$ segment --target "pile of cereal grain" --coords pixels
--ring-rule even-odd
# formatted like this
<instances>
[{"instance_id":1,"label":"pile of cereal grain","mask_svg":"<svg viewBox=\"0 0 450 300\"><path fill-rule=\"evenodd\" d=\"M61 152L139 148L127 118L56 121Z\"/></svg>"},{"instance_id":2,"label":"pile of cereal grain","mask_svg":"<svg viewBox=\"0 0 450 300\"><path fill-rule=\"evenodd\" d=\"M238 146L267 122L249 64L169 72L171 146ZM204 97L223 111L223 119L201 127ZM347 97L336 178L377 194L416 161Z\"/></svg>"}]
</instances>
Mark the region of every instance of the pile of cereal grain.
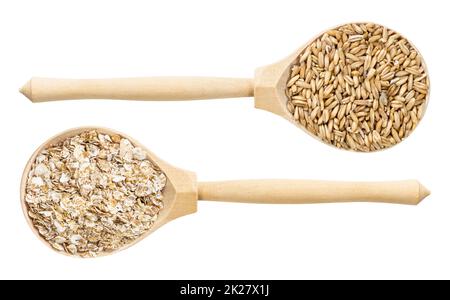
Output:
<instances>
[{"instance_id":1,"label":"pile of cereal grain","mask_svg":"<svg viewBox=\"0 0 450 300\"><path fill-rule=\"evenodd\" d=\"M366 24L348 24L329 31L322 35L301 52L296 62L292 65L286 91L288 97L287 108L297 123L322 140L336 147L358 151L374 151L392 146L400 142L414 130L424 113L429 86L429 81L422 58L414 47L405 39L397 33L382 26L370 23Z\"/></svg>"},{"instance_id":2,"label":"pile of cereal grain","mask_svg":"<svg viewBox=\"0 0 450 300\"><path fill-rule=\"evenodd\" d=\"M129 140L118 135L108 135L93 131L87 131L80 134L67 138L61 142L50 146L39 153L33 163L26 182L25 201L31 222L42 237L56 250L83 257L91 257L114 251L131 243L145 233L151 228L163 206L163 192L166 182L165 174L150 160L142 149L133 145Z\"/></svg>"}]
</instances>

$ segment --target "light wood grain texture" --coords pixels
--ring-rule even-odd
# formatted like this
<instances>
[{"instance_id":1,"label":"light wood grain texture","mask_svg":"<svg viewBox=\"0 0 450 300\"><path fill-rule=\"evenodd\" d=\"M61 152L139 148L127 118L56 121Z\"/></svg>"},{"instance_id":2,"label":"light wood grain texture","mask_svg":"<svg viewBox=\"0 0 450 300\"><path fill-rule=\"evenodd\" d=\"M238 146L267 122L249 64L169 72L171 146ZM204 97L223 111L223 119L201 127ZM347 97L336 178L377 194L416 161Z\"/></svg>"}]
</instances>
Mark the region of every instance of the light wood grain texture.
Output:
<instances>
[{"instance_id":1,"label":"light wood grain texture","mask_svg":"<svg viewBox=\"0 0 450 300\"><path fill-rule=\"evenodd\" d=\"M429 191L416 180L410 180L386 182L346 182L303 180L284 180L275 179L271 180L249 180L214 182L202 182L198 184L198 190L199 200L253 203L280 204L332 203L335 202L381 202L413 205L417 204L429 194Z\"/></svg>"},{"instance_id":2,"label":"light wood grain texture","mask_svg":"<svg viewBox=\"0 0 450 300\"><path fill-rule=\"evenodd\" d=\"M128 246L119 250L127 248L144 238L163 225L179 217L197 212L197 200L233 202L280 204L328 203L333 202L374 202L408 204L417 204L429 194L428 190L416 180L385 182L341 182L302 180L243 180L219 182L203 182L197 183L195 173L177 168L162 160L133 138L114 130L103 128L83 127L68 130L51 138L41 145L32 155L25 167L22 178L20 195L22 208L29 225L38 237L48 246L52 249L42 238L34 227L27 213L27 207L25 199L27 178L33 163L38 155L42 150L67 138L89 130L96 130L101 133L111 134L118 134L130 140L135 146L139 146L146 151L153 162L160 167L167 177L167 183L164 192L164 207L151 230Z\"/></svg>"},{"instance_id":3,"label":"light wood grain texture","mask_svg":"<svg viewBox=\"0 0 450 300\"><path fill-rule=\"evenodd\" d=\"M112 99L135 100L196 100L216 98L225 98L248 97L253 96L253 79L229 78L199 77L150 77L146 78L128 78L106 79L64 79L32 78L20 91L34 102L39 102L63 100L86 99Z\"/></svg>"}]
</instances>

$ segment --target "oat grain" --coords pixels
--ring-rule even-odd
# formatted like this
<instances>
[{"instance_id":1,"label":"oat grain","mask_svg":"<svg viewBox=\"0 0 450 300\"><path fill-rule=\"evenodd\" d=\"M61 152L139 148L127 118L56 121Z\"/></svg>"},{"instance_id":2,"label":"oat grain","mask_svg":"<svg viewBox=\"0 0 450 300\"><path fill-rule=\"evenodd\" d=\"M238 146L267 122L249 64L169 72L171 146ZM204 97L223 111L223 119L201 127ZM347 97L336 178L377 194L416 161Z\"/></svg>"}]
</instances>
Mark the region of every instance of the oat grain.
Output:
<instances>
[{"instance_id":1,"label":"oat grain","mask_svg":"<svg viewBox=\"0 0 450 300\"><path fill-rule=\"evenodd\" d=\"M371 23L344 25L326 32L309 45L299 56L292 66L286 89L288 100L287 106L296 123L324 141L339 148L365 152L378 150L390 147L400 142L409 135L423 116L429 89L429 81L423 61L417 50L401 35L385 27Z\"/></svg>"}]
</instances>

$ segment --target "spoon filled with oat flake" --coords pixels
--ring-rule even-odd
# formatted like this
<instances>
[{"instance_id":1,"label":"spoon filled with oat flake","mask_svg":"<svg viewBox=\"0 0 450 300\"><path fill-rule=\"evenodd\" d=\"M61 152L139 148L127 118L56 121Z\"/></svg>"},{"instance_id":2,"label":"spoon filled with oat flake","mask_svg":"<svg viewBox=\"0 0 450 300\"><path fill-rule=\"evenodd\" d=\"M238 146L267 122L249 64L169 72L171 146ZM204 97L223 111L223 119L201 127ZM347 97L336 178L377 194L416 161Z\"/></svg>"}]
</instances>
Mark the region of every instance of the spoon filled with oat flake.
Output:
<instances>
[{"instance_id":1,"label":"spoon filled with oat flake","mask_svg":"<svg viewBox=\"0 0 450 300\"><path fill-rule=\"evenodd\" d=\"M251 203L284 204L347 202L379 202L416 205L430 193L416 180L384 182L335 182L329 181L268 179L264 180L241 180L217 182L197 182L195 174L169 165L130 137L109 129L99 128L77 128L61 133L43 144L33 154L25 168L21 186L21 202L27 219L33 230L45 243L61 253L83 257L93 257L109 254L129 247L166 223L182 216L196 212L198 200Z\"/></svg>"},{"instance_id":2,"label":"spoon filled with oat flake","mask_svg":"<svg viewBox=\"0 0 450 300\"><path fill-rule=\"evenodd\" d=\"M161 77L114 79L64 79L32 78L20 91L33 102L39 102L68 99L104 99L157 100L184 100L254 96L256 108L264 109L287 119L317 138L328 144L343 149L367 152L388 148L402 141L414 130L425 112L429 93L429 80L425 64L417 49L406 39L396 32L383 26L370 23L352 23L336 27L319 35L310 42L280 62L257 69L254 79L231 78L177 77Z\"/></svg>"}]
</instances>

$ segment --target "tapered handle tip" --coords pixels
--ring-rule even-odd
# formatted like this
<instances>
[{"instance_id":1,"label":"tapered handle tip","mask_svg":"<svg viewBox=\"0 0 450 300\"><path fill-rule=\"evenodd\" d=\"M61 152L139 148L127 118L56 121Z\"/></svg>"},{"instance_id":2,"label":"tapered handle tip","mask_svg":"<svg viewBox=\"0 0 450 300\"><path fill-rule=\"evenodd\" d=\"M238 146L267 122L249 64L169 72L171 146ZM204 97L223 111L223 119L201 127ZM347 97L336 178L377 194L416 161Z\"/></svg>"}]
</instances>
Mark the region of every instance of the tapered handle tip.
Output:
<instances>
[{"instance_id":1,"label":"tapered handle tip","mask_svg":"<svg viewBox=\"0 0 450 300\"><path fill-rule=\"evenodd\" d=\"M424 199L432 193L424 186L420 183L419 184L419 196L418 203L419 203Z\"/></svg>"},{"instance_id":2,"label":"tapered handle tip","mask_svg":"<svg viewBox=\"0 0 450 300\"><path fill-rule=\"evenodd\" d=\"M21 87L19 91L26 97L31 101L33 101L32 96L32 81L31 79Z\"/></svg>"}]
</instances>

